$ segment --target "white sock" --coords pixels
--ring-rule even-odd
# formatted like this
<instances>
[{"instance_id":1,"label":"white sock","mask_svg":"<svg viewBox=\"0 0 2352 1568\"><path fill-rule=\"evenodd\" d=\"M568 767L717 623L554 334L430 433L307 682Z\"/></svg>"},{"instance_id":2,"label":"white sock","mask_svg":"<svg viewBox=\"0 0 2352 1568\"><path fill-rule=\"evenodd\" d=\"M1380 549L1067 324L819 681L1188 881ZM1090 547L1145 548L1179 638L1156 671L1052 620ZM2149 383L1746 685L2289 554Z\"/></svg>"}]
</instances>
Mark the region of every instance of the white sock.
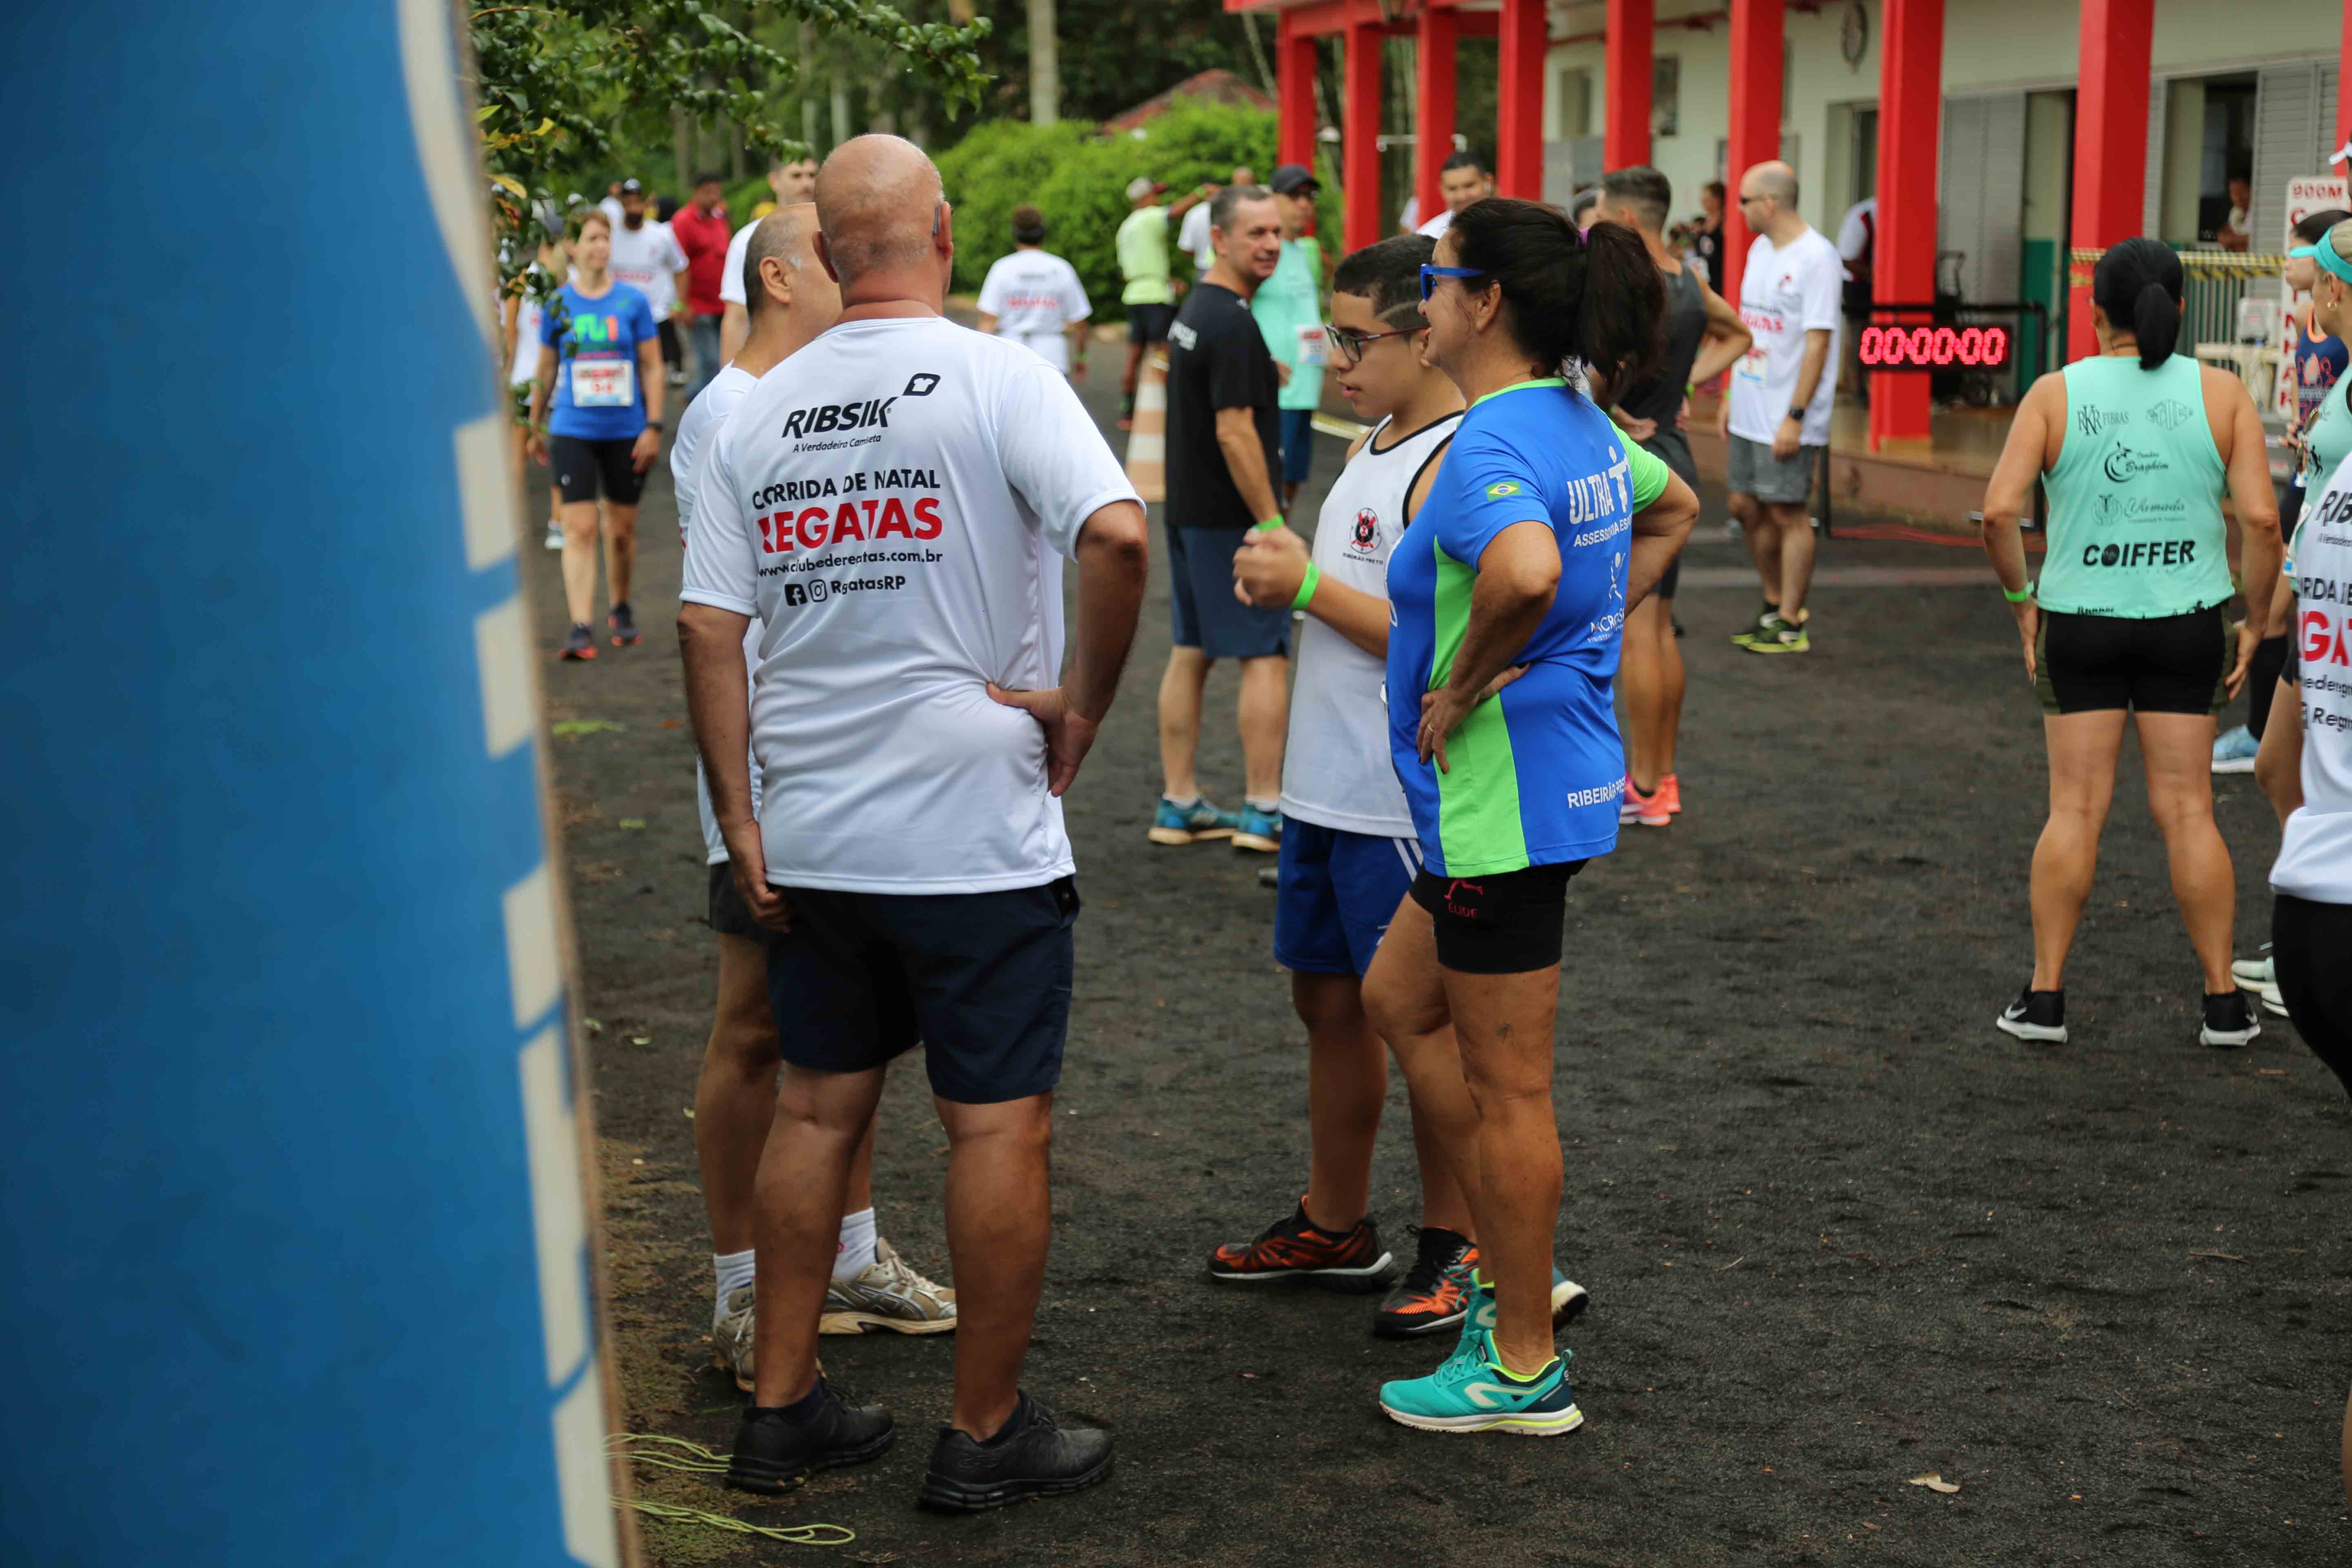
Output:
<instances>
[{"instance_id":1,"label":"white sock","mask_svg":"<svg viewBox=\"0 0 2352 1568\"><path fill-rule=\"evenodd\" d=\"M1170 805L1179 809L1189 809L1200 804L1202 797L1197 792L1182 800L1171 796L1164 796Z\"/></svg>"},{"instance_id":2,"label":"white sock","mask_svg":"<svg viewBox=\"0 0 2352 1568\"><path fill-rule=\"evenodd\" d=\"M1279 803L1278 799L1268 801L1249 800L1245 803L1254 809L1270 816L1278 814Z\"/></svg>"},{"instance_id":3,"label":"white sock","mask_svg":"<svg viewBox=\"0 0 2352 1568\"><path fill-rule=\"evenodd\" d=\"M877 1258L877 1225L876 1209L869 1207L857 1213L845 1215L841 1226L832 1277L836 1281L853 1279L873 1265Z\"/></svg>"},{"instance_id":4,"label":"white sock","mask_svg":"<svg viewBox=\"0 0 2352 1568\"><path fill-rule=\"evenodd\" d=\"M716 1287L713 1318L714 1326L725 1313L729 1296L735 1290L752 1284L755 1272L755 1249L745 1249L730 1255L713 1254Z\"/></svg>"}]
</instances>

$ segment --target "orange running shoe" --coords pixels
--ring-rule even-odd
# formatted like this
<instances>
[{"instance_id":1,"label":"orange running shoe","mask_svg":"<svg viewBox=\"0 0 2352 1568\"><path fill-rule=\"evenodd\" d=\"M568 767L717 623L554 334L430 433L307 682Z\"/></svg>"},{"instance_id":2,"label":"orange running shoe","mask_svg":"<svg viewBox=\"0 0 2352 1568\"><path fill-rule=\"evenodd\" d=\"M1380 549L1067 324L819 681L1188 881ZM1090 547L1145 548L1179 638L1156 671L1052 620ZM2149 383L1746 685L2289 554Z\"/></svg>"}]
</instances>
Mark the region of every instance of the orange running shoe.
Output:
<instances>
[{"instance_id":1,"label":"orange running shoe","mask_svg":"<svg viewBox=\"0 0 2352 1568\"><path fill-rule=\"evenodd\" d=\"M1345 1233L1326 1232L1311 1226L1303 1210L1303 1201L1291 1215L1269 1226L1250 1243L1226 1243L1212 1252L1207 1269L1213 1279L1234 1282L1293 1281L1349 1293L1366 1293L1382 1289L1391 1257L1379 1243L1376 1229L1368 1217Z\"/></svg>"},{"instance_id":2,"label":"orange running shoe","mask_svg":"<svg viewBox=\"0 0 2352 1568\"><path fill-rule=\"evenodd\" d=\"M1637 789L1629 773L1625 781L1620 813L1621 825L1627 822L1636 822L1647 826L1665 826L1670 821L1670 816L1663 802L1663 784L1650 795L1644 795Z\"/></svg>"},{"instance_id":3,"label":"orange running shoe","mask_svg":"<svg viewBox=\"0 0 2352 1568\"><path fill-rule=\"evenodd\" d=\"M1669 772L1661 778L1655 797L1661 802L1669 816L1679 815L1683 808L1679 793L1678 775Z\"/></svg>"},{"instance_id":4,"label":"orange running shoe","mask_svg":"<svg viewBox=\"0 0 2352 1568\"><path fill-rule=\"evenodd\" d=\"M1399 1285L1383 1300L1373 1325L1374 1336L1397 1339L1419 1337L1458 1326L1467 1313L1475 1288L1472 1276L1479 1257L1475 1246L1455 1231L1429 1226L1419 1232L1416 1260Z\"/></svg>"}]
</instances>

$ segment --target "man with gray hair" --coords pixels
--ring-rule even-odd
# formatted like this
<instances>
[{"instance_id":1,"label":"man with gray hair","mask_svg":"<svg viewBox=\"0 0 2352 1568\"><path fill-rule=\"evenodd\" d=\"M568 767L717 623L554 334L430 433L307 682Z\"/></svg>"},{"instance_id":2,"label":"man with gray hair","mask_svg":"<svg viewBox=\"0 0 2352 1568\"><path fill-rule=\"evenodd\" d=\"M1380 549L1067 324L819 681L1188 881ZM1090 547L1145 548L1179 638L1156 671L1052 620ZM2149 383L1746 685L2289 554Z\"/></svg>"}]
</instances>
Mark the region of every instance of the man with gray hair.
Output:
<instances>
[{"instance_id":1,"label":"man with gray hair","mask_svg":"<svg viewBox=\"0 0 2352 1568\"><path fill-rule=\"evenodd\" d=\"M964 1512L1077 1489L1109 1474L1109 1436L1066 1426L1019 1387L1048 1250L1051 1114L1071 1005L1077 894L1061 805L1110 706L1140 608L1148 544L1142 506L1066 379L1024 346L956 327L941 315L953 253L952 217L932 163L908 141L868 134L836 148L817 176L818 257L845 305L836 324L751 390L714 440L698 481L678 616L691 715L738 894L770 938L765 970L785 1066L757 1175L755 1385L734 1445L728 1484L763 1494L788 1490L813 1471L877 1458L896 1436L887 1412L850 1406L824 1384L815 1352L849 1171L893 1058L919 1044L949 1144L947 1228L960 1308L954 1401L920 1490L926 1506ZM1075 647L1065 676L1050 555L1076 563ZM748 702L744 632L761 620L757 683ZM757 754L763 794L753 805L746 752Z\"/></svg>"}]
</instances>

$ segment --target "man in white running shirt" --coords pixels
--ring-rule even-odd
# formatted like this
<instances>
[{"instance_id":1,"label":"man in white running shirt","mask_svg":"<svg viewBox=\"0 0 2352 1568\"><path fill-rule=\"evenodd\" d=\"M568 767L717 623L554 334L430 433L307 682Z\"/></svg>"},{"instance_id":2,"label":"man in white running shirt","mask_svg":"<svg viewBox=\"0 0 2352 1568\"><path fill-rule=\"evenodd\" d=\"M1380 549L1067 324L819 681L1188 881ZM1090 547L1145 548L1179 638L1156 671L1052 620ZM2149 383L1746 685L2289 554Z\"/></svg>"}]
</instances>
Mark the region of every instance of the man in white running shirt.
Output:
<instances>
[{"instance_id":1,"label":"man in white running shirt","mask_svg":"<svg viewBox=\"0 0 2352 1568\"><path fill-rule=\"evenodd\" d=\"M1275 956L1290 972L1294 1005L1308 1034L1309 1175L1301 1203L1253 1240L1225 1243L1209 1256L1212 1278L1255 1282L1287 1279L1349 1292L1380 1289L1390 1261L1370 1215L1370 1172L1387 1087L1387 1047L1365 1017L1360 982L1422 862L1410 813L1387 749L1385 658L1390 621L1386 575L1389 554L1434 478L1465 405L1454 382L1422 361L1421 268L1435 252L1428 237L1402 235L1354 252L1338 265L1331 300L1331 376L1359 414L1377 424L1356 443L1321 509L1311 549L1286 526L1259 531L1234 554L1236 595L1255 606L1303 608L1283 774ZM1415 1337L1459 1324L1467 1309L1475 1253L1468 1208L1448 1163L1430 1142L1416 1107L1412 1124L1424 1191L1417 1262L1381 1307L1371 1328L1382 1337Z\"/></svg>"},{"instance_id":2,"label":"man in white running shirt","mask_svg":"<svg viewBox=\"0 0 2352 1568\"><path fill-rule=\"evenodd\" d=\"M1727 408L1727 479L1731 510L1745 529L1762 584L1764 606L1755 626L1731 640L1751 652L1775 654L1810 651L1804 608L1816 551L1808 503L1822 452L1829 443L1835 376L1830 372L1840 331L1844 266L1835 247L1800 216L1795 172L1785 163L1766 162L1748 170L1738 184L1741 210L1754 235L1743 274L1738 308L1753 338L1749 351L1733 368Z\"/></svg>"},{"instance_id":3,"label":"man in white running shirt","mask_svg":"<svg viewBox=\"0 0 2352 1568\"><path fill-rule=\"evenodd\" d=\"M1075 380L1084 377L1086 356L1085 322L1092 310L1076 271L1066 259L1042 249L1046 225L1035 206L1021 205L1011 215L1016 250L992 264L977 300L980 330L1022 342Z\"/></svg>"},{"instance_id":4,"label":"man in white running shirt","mask_svg":"<svg viewBox=\"0 0 2352 1568\"><path fill-rule=\"evenodd\" d=\"M655 220L647 211L647 200L638 181L632 179L623 183L621 196L623 220L613 228L610 269L614 277L644 293L657 324L671 319L683 294L688 261L667 226Z\"/></svg>"},{"instance_id":5,"label":"man in white running shirt","mask_svg":"<svg viewBox=\"0 0 2352 1568\"><path fill-rule=\"evenodd\" d=\"M919 1043L949 1142L947 1223L961 1320L953 1404L921 1489L926 1505L965 1511L1087 1487L1109 1473L1109 1436L1059 1423L1018 1386L1048 1249L1051 1110L1068 1022L1078 901L1061 806L1113 699L1141 605L1148 538L1140 501L1066 381L1026 349L960 328L943 317L954 230L936 167L908 141L868 134L836 148L818 174L819 258L842 287L839 322L751 390L714 439L699 474L678 616L690 710L738 892L771 937L766 963L785 1065L758 1181L755 1387L733 1446L729 1484L773 1494L816 1469L878 1458L895 1432L887 1413L849 1406L821 1377L815 1349L849 1170L880 1094L886 1064ZM1053 666L1043 560L1068 556L1079 580L1067 677ZM761 621L756 684L748 704L744 632ZM753 809L746 748L759 758L763 795Z\"/></svg>"},{"instance_id":6,"label":"man in white running shirt","mask_svg":"<svg viewBox=\"0 0 2352 1568\"><path fill-rule=\"evenodd\" d=\"M752 920L733 886L724 841L698 765L698 803L709 871L709 921L719 946L715 1017L696 1091L695 1132L700 1177L714 1244L714 1360L749 1391L753 1370L753 1190L760 1157L773 1117L779 1065L778 1026L767 994L765 932ZM747 295L756 302L749 342L682 416L670 455L683 543L690 540L696 485L712 437L756 382L831 325L841 310L838 289L814 259L815 208L802 205L780 209L746 251ZM860 1333L874 1328L914 1334L951 1331L957 1323L954 1293L919 1275L878 1234L871 1185L874 1128L869 1124L851 1171L822 1332ZM745 641L747 655L755 655L761 627L755 618ZM754 811L758 806L759 773L755 763L751 777Z\"/></svg>"},{"instance_id":7,"label":"man in white running shirt","mask_svg":"<svg viewBox=\"0 0 2352 1568\"><path fill-rule=\"evenodd\" d=\"M731 361L740 350L749 331L744 278L744 254L751 235L761 220L754 217L732 235L722 271L720 297L723 305L720 331L722 358ZM765 177L779 207L813 202L817 164L812 157L793 161L772 160Z\"/></svg>"}]
</instances>

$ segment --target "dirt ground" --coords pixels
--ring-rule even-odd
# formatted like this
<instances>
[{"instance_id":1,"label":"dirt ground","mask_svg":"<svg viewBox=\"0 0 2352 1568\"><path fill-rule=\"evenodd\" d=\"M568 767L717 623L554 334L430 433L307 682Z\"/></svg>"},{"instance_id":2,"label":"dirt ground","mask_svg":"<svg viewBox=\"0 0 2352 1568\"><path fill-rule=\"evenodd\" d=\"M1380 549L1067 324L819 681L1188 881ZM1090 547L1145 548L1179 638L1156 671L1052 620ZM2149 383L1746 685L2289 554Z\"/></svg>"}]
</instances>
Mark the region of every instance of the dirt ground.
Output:
<instances>
[{"instance_id":1,"label":"dirt ground","mask_svg":"<svg viewBox=\"0 0 2352 1568\"><path fill-rule=\"evenodd\" d=\"M1756 600L1716 493L1687 556L1685 814L1669 831L1634 829L1573 884L1555 1085L1568 1172L1559 1255L1594 1302L1568 1337L1585 1429L1550 1443L1410 1433L1379 1415L1376 1384L1432 1367L1445 1348L1371 1340L1369 1299L1217 1289L1201 1272L1206 1249L1286 1213L1303 1187L1304 1037L1270 952L1272 902L1252 858L1222 846L1157 849L1142 833L1158 784L1152 699L1169 634L1164 586L1150 601L1118 706L1067 805L1087 909L1055 1159L1055 1243L1027 1383L1041 1397L1117 1431L1118 1472L1088 1494L967 1520L920 1514L912 1499L946 1396L949 1342L887 1336L826 1342L832 1375L898 1414L902 1439L886 1458L770 1503L646 1468L642 1493L771 1524L842 1523L849 1563L1260 1563L1429 1557L1496 1563L2347 1563L2352 1552L2336 1465L2352 1329L2352 1107L2281 1019L2238 1054L2197 1045L2198 984L2131 757L2071 976L2070 1046L2024 1047L1990 1027L2030 969L2024 873L2042 814L2040 728L2008 618L1973 550L1843 537L1825 545L1811 656L1762 660L1727 645ZM546 670L609 1184L607 1234L627 1428L728 1446L737 1396L707 1359L710 1274L688 1115L715 973L673 623L680 556L666 467L643 508L639 647ZM886 1100L876 1179L884 1231L925 1272L948 1279L939 1208L945 1145L911 1060ZM2266 935L2273 819L2249 777L2216 781L2239 876L2241 952ZM779 1563L819 1550L654 1521L644 1538L656 1565ZM1373 1184L1384 1240L1409 1260L1417 1195L1398 1084ZM1232 672L1217 672L1201 777L1214 798L1239 795ZM562 635L554 554L526 560L544 651ZM1088 402L1108 425L1116 355L1098 352ZM1341 445L1321 437L1308 520Z\"/></svg>"}]
</instances>

